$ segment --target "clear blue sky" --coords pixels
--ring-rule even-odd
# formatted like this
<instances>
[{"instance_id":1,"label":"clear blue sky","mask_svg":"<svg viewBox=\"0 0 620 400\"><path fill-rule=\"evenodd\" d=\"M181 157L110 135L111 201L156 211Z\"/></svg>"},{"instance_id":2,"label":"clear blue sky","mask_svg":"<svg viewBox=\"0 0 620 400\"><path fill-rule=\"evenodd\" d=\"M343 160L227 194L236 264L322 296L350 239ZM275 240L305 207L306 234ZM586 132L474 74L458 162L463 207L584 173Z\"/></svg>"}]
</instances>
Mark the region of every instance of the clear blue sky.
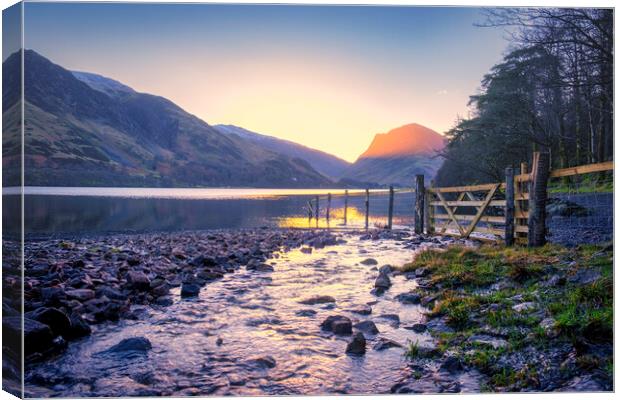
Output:
<instances>
[{"instance_id":1,"label":"clear blue sky","mask_svg":"<svg viewBox=\"0 0 620 400\"><path fill-rule=\"evenodd\" d=\"M365 149L374 135L407 123L416 122L441 132L450 128L458 115L464 116L469 95L474 94L484 73L499 60L507 44L500 30L477 28L472 24L483 19L477 8L447 8L352 6L286 6L167 4L113 4L25 3L25 45L66 68L98 73L118 80L138 90L163 96L210 123L230 123L260 132L296 141L353 160Z\"/></svg>"}]
</instances>

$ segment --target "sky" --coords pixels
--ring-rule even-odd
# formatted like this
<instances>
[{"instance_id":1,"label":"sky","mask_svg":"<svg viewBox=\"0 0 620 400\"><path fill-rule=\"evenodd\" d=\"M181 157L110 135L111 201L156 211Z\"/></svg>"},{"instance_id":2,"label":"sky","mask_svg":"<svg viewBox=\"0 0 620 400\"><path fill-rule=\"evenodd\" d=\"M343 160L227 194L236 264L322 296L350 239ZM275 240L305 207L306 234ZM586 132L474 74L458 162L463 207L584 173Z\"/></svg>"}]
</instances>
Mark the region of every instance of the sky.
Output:
<instances>
[{"instance_id":1,"label":"sky","mask_svg":"<svg viewBox=\"0 0 620 400\"><path fill-rule=\"evenodd\" d=\"M458 116L467 117L469 96L476 93L483 75L500 60L507 44L500 29L474 27L474 23L484 20L477 8L354 6L300 6L199 4L25 3L24 45L67 69L97 73L117 80L139 91L164 96L210 124L233 124L253 131L294 141L353 161L367 148L375 134L415 122L442 133L451 128Z\"/></svg>"}]
</instances>

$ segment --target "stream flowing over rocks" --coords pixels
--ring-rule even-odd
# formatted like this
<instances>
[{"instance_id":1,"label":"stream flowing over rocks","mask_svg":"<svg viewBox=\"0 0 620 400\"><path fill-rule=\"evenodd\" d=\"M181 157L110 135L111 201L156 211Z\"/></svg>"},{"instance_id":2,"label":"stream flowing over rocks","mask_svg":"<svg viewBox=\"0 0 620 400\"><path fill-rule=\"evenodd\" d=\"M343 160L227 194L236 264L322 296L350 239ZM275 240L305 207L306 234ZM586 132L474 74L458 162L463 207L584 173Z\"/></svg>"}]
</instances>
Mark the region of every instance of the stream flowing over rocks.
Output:
<instances>
[{"instance_id":1,"label":"stream flowing over rocks","mask_svg":"<svg viewBox=\"0 0 620 400\"><path fill-rule=\"evenodd\" d=\"M27 335L26 394L33 397L237 395L325 394L336 393L368 394L395 391L394 385L412 374L412 366L407 364L403 352L413 342L423 351L434 352L437 346L423 326L425 310L417 298L406 294L418 287L415 277L403 275L388 266L399 266L411 261L416 251L458 242L448 237L423 238L407 230L336 233L325 231L259 229L114 236L67 241L53 240L28 243L25 282L25 298ZM469 376L450 381L439 391L477 389L476 379ZM381 276L390 283L377 290L376 282ZM450 374L436 366L435 375Z\"/></svg>"}]
</instances>

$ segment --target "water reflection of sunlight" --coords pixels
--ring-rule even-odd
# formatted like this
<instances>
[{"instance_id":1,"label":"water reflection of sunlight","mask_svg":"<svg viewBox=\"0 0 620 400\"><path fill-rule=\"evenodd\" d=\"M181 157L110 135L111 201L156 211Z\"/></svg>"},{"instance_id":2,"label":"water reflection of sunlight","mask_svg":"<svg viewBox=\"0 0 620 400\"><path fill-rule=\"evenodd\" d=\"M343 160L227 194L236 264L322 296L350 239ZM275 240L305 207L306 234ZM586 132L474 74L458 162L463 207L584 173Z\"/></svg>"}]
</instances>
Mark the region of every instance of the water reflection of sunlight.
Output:
<instances>
[{"instance_id":1,"label":"water reflection of sunlight","mask_svg":"<svg viewBox=\"0 0 620 400\"><path fill-rule=\"evenodd\" d=\"M308 218L308 216L292 216L280 218L278 221L278 226L282 228L321 228L340 227L344 226L344 207L330 210L330 220L328 221L325 216L325 212L323 209L317 222L313 214L312 218ZM356 208L349 206L347 209L347 225L356 226L363 226L365 222L365 214Z\"/></svg>"}]
</instances>

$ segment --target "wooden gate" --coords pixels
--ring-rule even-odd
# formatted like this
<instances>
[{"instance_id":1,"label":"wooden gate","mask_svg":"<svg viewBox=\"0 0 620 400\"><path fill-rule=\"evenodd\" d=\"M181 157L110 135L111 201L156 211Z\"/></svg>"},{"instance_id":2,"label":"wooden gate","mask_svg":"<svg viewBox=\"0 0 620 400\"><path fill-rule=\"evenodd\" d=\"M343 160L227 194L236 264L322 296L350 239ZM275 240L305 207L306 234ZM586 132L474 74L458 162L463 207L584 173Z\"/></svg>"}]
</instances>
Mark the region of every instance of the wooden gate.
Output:
<instances>
[{"instance_id":1,"label":"wooden gate","mask_svg":"<svg viewBox=\"0 0 620 400\"><path fill-rule=\"evenodd\" d=\"M506 207L506 199L497 198L501 196L500 190L503 185L499 183L439 188L427 188L428 195L430 218L435 232L442 234L454 234L463 238L469 238L473 232L503 236L503 230L496 228L493 224L505 224L505 216L499 213ZM475 210L473 213L458 213L459 209ZM490 208L497 212L489 213ZM487 226L480 226L481 221ZM457 229L455 232L448 229Z\"/></svg>"}]
</instances>

